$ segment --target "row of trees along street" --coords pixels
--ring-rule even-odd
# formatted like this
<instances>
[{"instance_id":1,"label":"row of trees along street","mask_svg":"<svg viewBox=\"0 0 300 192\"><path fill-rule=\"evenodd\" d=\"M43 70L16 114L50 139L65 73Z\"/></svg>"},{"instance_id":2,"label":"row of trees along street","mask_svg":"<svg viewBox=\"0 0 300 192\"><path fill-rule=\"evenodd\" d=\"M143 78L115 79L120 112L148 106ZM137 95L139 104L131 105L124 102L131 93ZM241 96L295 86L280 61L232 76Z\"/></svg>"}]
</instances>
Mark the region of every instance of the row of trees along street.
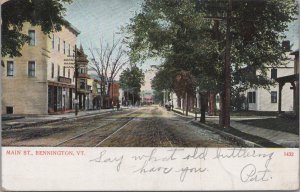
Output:
<instances>
[{"instance_id":1,"label":"row of trees along street","mask_svg":"<svg viewBox=\"0 0 300 192\"><path fill-rule=\"evenodd\" d=\"M179 98L186 98L193 97L196 91L202 96L201 106L206 106L207 98L215 98L216 94L220 94L220 127L230 128L230 100L235 94L252 87L261 87L268 88L273 83L267 76L267 66L274 67L285 64L287 60L286 52L290 51L282 46L282 41L286 38L284 33L288 28L288 24L297 18L298 6L296 0L274 0L270 1L264 0L246 0L242 1L222 0L145 0L142 6L142 10L132 18L130 24L126 27L127 41L131 49L130 58L133 62L140 62L150 58L163 57L164 61L159 67L158 72L153 81L153 87L158 93L164 90L175 92ZM205 117L205 110L201 110L201 116Z\"/></svg>"}]
</instances>

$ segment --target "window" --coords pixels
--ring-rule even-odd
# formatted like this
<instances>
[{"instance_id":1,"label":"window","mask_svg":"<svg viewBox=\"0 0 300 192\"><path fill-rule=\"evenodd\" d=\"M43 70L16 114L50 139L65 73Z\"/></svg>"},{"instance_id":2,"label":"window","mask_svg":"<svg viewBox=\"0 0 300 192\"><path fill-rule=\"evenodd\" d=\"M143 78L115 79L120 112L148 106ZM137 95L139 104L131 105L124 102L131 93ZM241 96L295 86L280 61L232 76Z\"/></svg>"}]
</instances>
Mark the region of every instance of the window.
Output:
<instances>
[{"instance_id":1,"label":"window","mask_svg":"<svg viewBox=\"0 0 300 192\"><path fill-rule=\"evenodd\" d=\"M84 68L80 68L80 74L84 74L85 72Z\"/></svg>"},{"instance_id":2,"label":"window","mask_svg":"<svg viewBox=\"0 0 300 192\"><path fill-rule=\"evenodd\" d=\"M277 103L277 91L271 91L271 103Z\"/></svg>"},{"instance_id":3,"label":"window","mask_svg":"<svg viewBox=\"0 0 300 192\"><path fill-rule=\"evenodd\" d=\"M72 55L70 54L71 50L70 43L68 46L68 56Z\"/></svg>"},{"instance_id":4,"label":"window","mask_svg":"<svg viewBox=\"0 0 300 192\"><path fill-rule=\"evenodd\" d=\"M63 52L65 55L66 51L66 43L67 42L63 41Z\"/></svg>"},{"instance_id":5,"label":"window","mask_svg":"<svg viewBox=\"0 0 300 192\"><path fill-rule=\"evenodd\" d=\"M65 78L65 67L63 67L63 75Z\"/></svg>"},{"instance_id":6,"label":"window","mask_svg":"<svg viewBox=\"0 0 300 192\"><path fill-rule=\"evenodd\" d=\"M60 38L58 38L58 51L60 51Z\"/></svg>"},{"instance_id":7,"label":"window","mask_svg":"<svg viewBox=\"0 0 300 192\"><path fill-rule=\"evenodd\" d=\"M80 89L85 89L85 80L84 79L80 79Z\"/></svg>"},{"instance_id":8,"label":"window","mask_svg":"<svg viewBox=\"0 0 300 192\"><path fill-rule=\"evenodd\" d=\"M68 78L70 78L70 69L68 69Z\"/></svg>"},{"instance_id":9,"label":"window","mask_svg":"<svg viewBox=\"0 0 300 192\"><path fill-rule=\"evenodd\" d=\"M52 63L51 72L51 78L54 78L54 63Z\"/></svg>"},{"instance_id":10,"label":"window","mask_svg":"<svg viewBox=\"0 0 300 192\"><path fill-rule=\"evenodd\" d=\"M61 87L57 87L57 109L61 109L62 107L62 88Z\"/></svg>"},{"instance_id":11,"label":"window","mask_svg":"<svg viewBox=\"0 0 300 192\"><path fill-rule=\"evenodd\" d=\"M35 30L29 30L28 33L30 39L29 42L30 47L31 46L35 46Z\"/></svg>"},{"instance_id":12,"label":"window","mask_svg":"<svg viewBox=\"0 0 300 192\"><path fill-rule=\"evenodd\" d=\"M6 109L6 113L9 114L13 114L13 107L11 106L7 106Z\"/></svg>"},{"instance_id":13,"label":"window","mask_svg":"<svg viewBox=\"0 0 300 192\"><path fill-rule=\"evenodd\" d=\"M58 72L57 70L58 78L60 75L60 65L58 65L58 70L57 68Z\"/></svg>"},{"instance_id":14,"label":"window","mask_svg":"<svg viewBox=\"0 0 300 192\"><path fill-rule=\"evenodd\" d=\"M31 77L35 77L35 61L29 61L28 64L28 76Z\"/></svg>"},{"instance_id":15,"label":"window","mask_svg":"<svg viewBox=\"0 0 300 192\"><path fill-rule=\"evenodd\" d=\"M55 37L53 33L52 35L52 49L56 48L55 47Z\"/></svg>"},{"instance_id":16,"label":"window","mask_svg":"<svg viewBox=\"0 0 300 192\"><path fill-rule=\"evenodd\" d=\"M271 79L276 79L277 77L277 69L271 69Z\"/></svg>"},{"instance_id":17,"label":"window","mask_svg":"<svg viewBox=\"0 0 300 192\"><path fill-rule=\"evenodd\" d=\"M256 92L248 92L248 103L256 103Z\"/></svg>"},{"instance_id":18,"label":"window","mask_svg":"<svg viewBox=\"0 0 300 192\"><path fill-rule=\"evenodd\" d=\"M13 61L7 61L7 76L14 76L14 65Z\"/></svg>"}]
</instances>

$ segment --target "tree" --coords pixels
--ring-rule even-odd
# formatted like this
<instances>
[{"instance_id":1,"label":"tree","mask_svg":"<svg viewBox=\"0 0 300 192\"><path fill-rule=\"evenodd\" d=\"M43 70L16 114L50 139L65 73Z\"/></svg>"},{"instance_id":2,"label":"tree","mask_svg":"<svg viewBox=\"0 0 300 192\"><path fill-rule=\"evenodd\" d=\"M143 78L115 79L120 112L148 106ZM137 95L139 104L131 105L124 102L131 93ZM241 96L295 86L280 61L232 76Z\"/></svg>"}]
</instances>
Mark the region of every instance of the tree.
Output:
<instances>
[{"instance_id":1,"label":"tree","mask_svg":"<svg viewBox=\"0 0 300 192\"><path fill-rule=\"evenodd\" d=\"M91 45L90 51L92 59L91 58L92 61L89 67L90 70L96 73L101 81L100 83L101 85L101 92L102 96L107 95L110 93L111 86L122 68L128 63L127 54L122 44L121 45L122 39L115 39L115 36L113 36L112 44L106 43L101 39L100 40L100 47L98 48L93 48ZM108 87L106 91L105 87L108 83Z\"/></svg>"},{"instance_id":2,"label":"tree","mask_svg":"<svg viewBox=\"0 0 300 192\"><path fill-rule=\"evenodd\" d=\"M24 22L28 22L34 25L39 25L45 34L49 34L54 31L60 31L63 25L67 26L70 24L63 18L65 14L66 8L64 7L65 3L71 3L72 0L11 0L2 4L1 10L2 14L2 45L1 50L2 56L8 56L10 57L21 56L20 50L21 50L23 45L30 40L28 35L21 33L23 26Z\"/></svg>"},{"instance_id":3,"label":"tree","mask_svg":"<svg viewBox=\"0 0 300 192\"><path fill-rule=\"evenodd\" d=\"M284 33L287 29L290 22L295 19L298 9L297 3L293 0L282 1L278 0L268 1L253 0L241 1L224 0L222 1L208 0L198 1L200 11L204 13L205 17L215 20L221 20L215 30L219 34L215 37L225 49L223 50L224 60L224 70L223 79L227 80L219 83L224 88L220 90L221 100L221 108L220 125L223 127L230 127L230 115L229 117L231 80L233 75L239 73L234 73L245 67L255 72L259 72L259 74L255 73L250 73L247 77L246 81L236 81L237 77L233 77L238 86L242 86L246 89L252 86L257 86L268 87L267 66L275 67L279 65L283 65L286 58L285 52L290 50L285 49L281 44L285 37Z\"/></svg>"},{"instance_id":4,"label":"tree","mask_svg":"<svg viewBox=\"0 0 300 192\"><path fill-rule=\"evenodd\" d=\"M140 93L141 87L144 83L144 80L145 76L141 68L140 70L136 65L130 66L132 67L127 68L121 73L119 81L120 83L120 87L124 90L125 96L125 100L129 100L129 92L132 97L132 101L134 102L138 100L139 100L139 94L137 93Z\"/></svg>"},{"instance_id":5,"label":"tree","mask_svg":"<svg viewBox=\"0 0 300 192\"><path fill-rule=\"evenodd\" d=\"M174 83L174 90L178 97L179 96L181 98L185 98L186 105L185 110L186 116L188 116L189 106L189 97L193 96L195 92L196 88L196 80L194 76L188 71L183 71L183 70L178 73L177 74Z\"/></svg>"},{"instance_id":6,"label":"tree","mask_svg":"<svg viewBox=\"0 0 300 192\"><path fill-rule=\"evenodd\" d=\"M142 12L136 16L128 27L128 31L132 34L132 38L129 44L132 50L131 53L132 57L137 58L141 60L146 57L160 56L166 59L153 81L153 88L158 91L167 90L174 91L174 85L184 84L184 78L180 79L182 83L176 84L176 76L179 77L183 71L196 79L200 79L204 76L213 76L218 79L221 71L219 66L221 62L215 62L218 57L217 41L211 40L211 22L206 21L203 17L201 13L197 11L195 1L185 0L180 1L162 0L145 1ZM195 85L190 84L189 87L194 88L201 84L201 88L205 86L209 88L208 90L213 88L212 84L206 86L206 82L195 81ZM186 99L186 90L182 95L180 89L186 89L177 85L175 92L177 96ZM192 92L188 92L190 96Z\"/></svg>"},{"instance_id":7,"label":"tree","mask_svg":"<svg viewBox=\"0 0 300 192\"><path fill-rule=\"evenodd\" d=\"M173 69L190 71L198 80L199 90L214 91L221 94L221 110L227 113L221 113L220 120L221 127L229 127L229 107L223 104L229 104L230 94L230 88L237 85L246 88L253 86L261 86L265 87L270 86L267 75L267 66L275 67L279 65L283 65L286 59L285 53L287 50L282 47L281 44L285 37L284 33L288 26L288 23L293 20L297 12L297 5L294 0L281 1L277 0L268 1L254 0L237 1L225 0L181 0L177 1L165 0L146 0L140 13L135 16L128 28L132 38L129 44L132 50L132 54L134 58L141 59L148 57L159 56L164 57L169 65ZM248 75L243 84L234 76L242 69L247 67L257 72ZM235 85L231 85L233 78L235 81ZM225 78L227 82L225 87L224 82Z\"/></svg>"}]
</instances>

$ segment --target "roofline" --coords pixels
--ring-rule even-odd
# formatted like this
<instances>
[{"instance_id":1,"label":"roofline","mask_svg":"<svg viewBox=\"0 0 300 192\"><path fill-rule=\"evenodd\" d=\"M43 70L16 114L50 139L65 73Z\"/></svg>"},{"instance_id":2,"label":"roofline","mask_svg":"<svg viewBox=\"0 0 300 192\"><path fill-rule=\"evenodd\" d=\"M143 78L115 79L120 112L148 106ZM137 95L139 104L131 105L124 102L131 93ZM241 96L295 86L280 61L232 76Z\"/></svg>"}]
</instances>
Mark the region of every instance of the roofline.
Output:
<instances>
[{"instance_id":1,"label":"roofline","mask_svg":"<svg viewBox=\"0 0 300 192\"><path fill-rule=\"evenodd\" d=\"M70 23L70 22L63 18L63 19L66 23L67 25L64 26L69 29L77 36L81 33L77 28Z\"/></svg>"},{"instance_id":2,"label":"roofline","mask_svg":"<svg viewBox=\"0 0 300 192\"><path fill-rule=\"evenodd\" d=\"M298 49L293 52L289 54L291 55L297 55L298 54L299 56L299 49Z\"/></svg>"}]
</instances>

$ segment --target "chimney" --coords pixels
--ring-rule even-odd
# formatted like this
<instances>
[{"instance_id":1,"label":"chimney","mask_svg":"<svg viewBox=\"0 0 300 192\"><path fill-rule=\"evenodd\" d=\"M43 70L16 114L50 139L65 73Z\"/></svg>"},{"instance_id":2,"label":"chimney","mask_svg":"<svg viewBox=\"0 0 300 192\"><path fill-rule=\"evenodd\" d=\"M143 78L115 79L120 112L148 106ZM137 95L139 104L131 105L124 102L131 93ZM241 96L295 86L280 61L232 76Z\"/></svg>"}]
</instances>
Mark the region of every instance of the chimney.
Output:
<instances>
[{"instance_id":1,"label":"chimney","mask_svg":"<svg viewBox=\"0 0 300 192\"><path fill-rule=\"evenodd\" d=\"M291 41L287 40L282 42L282 46L287 52L290 51L290 42Z\"/></svg>"}]
</instances>

